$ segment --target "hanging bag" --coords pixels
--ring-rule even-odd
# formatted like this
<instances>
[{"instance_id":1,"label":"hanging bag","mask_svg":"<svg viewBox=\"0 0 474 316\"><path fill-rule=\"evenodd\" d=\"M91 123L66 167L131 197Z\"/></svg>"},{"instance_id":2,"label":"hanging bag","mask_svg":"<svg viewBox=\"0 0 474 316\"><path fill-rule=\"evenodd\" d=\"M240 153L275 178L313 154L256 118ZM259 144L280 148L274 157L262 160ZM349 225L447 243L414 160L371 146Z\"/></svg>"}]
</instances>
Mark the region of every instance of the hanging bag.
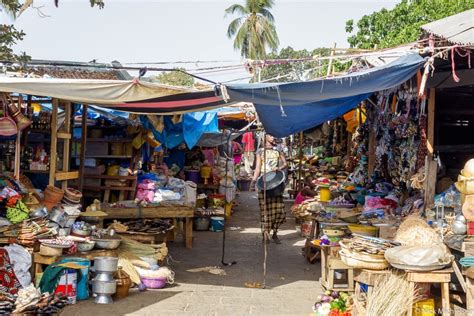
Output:
<instances>
[{"instance_id":1,"label":"hanging bag","mask_svg":"<svg viewBox=\"0 0 474 316\"><path fill-rule=\"evenodd\" d=\"M8 113L4 99L2 100L3 116L4 117L0 117L0 135L3 136L11 136L16 135L18 131L17 126L14 120L8 116L7 111Z\"/></svg>"}]
</instances>

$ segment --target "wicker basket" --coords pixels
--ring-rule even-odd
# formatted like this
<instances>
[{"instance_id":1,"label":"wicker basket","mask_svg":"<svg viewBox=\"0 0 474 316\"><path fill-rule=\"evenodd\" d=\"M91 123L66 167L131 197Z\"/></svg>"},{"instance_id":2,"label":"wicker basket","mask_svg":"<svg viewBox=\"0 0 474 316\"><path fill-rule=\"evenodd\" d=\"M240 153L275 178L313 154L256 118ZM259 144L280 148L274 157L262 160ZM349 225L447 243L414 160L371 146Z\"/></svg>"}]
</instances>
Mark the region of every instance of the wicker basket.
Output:
<instances>
[{"instance_id":1,"label":"wicker basket","mask_svg":"<svg viewBox=\"0 0 474 316\"><path fill-rule=\"evenodd\" d=\"M363 260L360 257L350 253L345 252L343 249L339 252L342 262L349 266L353 268L362 269L379 270L383 270L389 267L388 263L385 259L381 259Z\"/></svg>"}]
</instances>

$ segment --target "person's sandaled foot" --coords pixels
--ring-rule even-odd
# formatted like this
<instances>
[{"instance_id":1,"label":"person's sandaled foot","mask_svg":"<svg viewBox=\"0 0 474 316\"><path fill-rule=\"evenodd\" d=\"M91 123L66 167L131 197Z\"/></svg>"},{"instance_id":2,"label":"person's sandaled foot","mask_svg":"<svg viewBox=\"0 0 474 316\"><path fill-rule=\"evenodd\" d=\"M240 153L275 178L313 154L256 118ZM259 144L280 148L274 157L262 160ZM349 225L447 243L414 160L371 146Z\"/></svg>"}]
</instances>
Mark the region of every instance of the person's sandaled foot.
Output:
<instances>
[{"instance_id":1,"label":"person's sandaled foot","mask_svg":"<svg viewBox=\"0 0 474 316\"><path fill-rule=\"evenodd\" d=\"M273 241L277 244L281 244L281 242L279 238L275 232L272 237Z\"/></svg>"}]
</instances>

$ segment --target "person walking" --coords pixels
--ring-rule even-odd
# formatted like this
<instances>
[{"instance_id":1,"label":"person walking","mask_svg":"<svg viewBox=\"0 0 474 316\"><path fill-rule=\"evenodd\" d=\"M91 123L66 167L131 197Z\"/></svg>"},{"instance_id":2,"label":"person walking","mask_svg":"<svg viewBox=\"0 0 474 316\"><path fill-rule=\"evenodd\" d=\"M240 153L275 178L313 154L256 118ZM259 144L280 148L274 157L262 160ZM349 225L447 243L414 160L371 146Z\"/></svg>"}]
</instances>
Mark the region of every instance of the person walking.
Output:
<instances>
[{"instance_id":1,"label":"person walking","mask_svg":"<svg viewBox=\"0 0 474 316\"><path fill-rule=\"evenodd\" d=\"M271 231L273 230L272 238L275 243L280 244L281 242L277 235L279 227L285 222L286 218L285 206L283 199L283 194L276 196L266 196L264 199L264 191L259 189L258 195L261 217L261 226L263 234L264 242L268 242ZM256 156L256 167L252 182L252 188L260 176L273 171L283 171L287 166L286 159L282 153L275 148L275 140L273 136L267 134L265 135L264 148L258 149Z\"/></svg>"}]
</instances>

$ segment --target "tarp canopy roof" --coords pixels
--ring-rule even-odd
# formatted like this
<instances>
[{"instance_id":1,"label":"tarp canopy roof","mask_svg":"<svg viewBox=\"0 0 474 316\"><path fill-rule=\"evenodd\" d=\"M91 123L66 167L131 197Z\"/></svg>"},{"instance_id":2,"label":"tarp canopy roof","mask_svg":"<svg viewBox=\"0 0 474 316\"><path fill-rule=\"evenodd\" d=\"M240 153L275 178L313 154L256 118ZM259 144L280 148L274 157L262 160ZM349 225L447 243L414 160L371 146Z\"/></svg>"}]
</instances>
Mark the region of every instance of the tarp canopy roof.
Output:
<instances>
[{"instance_id":1,"label":"tarp canopy roof","mask_svg":"<svg viewBox=\"0 0 474 316\"><path fill-rule=\"evenodd\" d=\"M474 9L472 9L435 21L421 26L421 29L428 33L439 37L445 39L450 43L466 45L474 45Z\"/></svg>"},{"instance_id":2,"label":"tarp canopy roof","mask_svg":"<svg viewBox=\"0 0 474 316\"><path fill-rule=\"evenodd\" d=\"M284 137L319 125L324 122L337 118L355 107L374 92L392 88L410 79L424 63L424 59L415 53L409 53L388 64L378 67L337 77L304 82L288 83L237 84L225 86L232 102L242 101L254 103L257 113L267 132L277 137Z\"/></svg>"},{"instance_id":3,"label":"tarp canopy roof","mask_svg":"<svg viewBox=\"0 0 474 316\"><path fill-rule=\"evenodd\" d=\"M37 96L51 97L74 102L92 104L127 112L145 114L176 114L199 111L218 107L224 104L221 97L217 95L217 91L211 90L199 91L182 87L177 87L137 80L99 80L77 79L33 78L0 77L0 92L19 93Z\"/></svg>"}]
</instances>

